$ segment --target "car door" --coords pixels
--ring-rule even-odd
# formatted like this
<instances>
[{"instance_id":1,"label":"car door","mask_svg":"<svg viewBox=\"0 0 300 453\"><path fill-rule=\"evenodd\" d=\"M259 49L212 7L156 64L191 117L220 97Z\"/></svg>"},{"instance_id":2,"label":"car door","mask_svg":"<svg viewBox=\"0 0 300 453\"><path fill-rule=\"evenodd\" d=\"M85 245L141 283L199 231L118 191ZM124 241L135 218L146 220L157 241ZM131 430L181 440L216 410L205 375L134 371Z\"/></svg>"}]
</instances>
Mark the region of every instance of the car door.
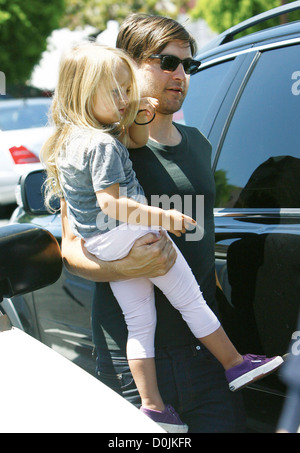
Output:
<instances>
[{"instance_id":1,"label":"car door","mask_svg":"<svg viewBox=\"0 0 300 453\"><path fill-rule=\"evenodd\" d=\"M201 72L191 78L190 93L186 100L182 117L187 124L197 126L212 142L212 167L215 175L216 191L215 218L216 244L215 255L217 272L224 293L217 290L221 318L225 329L242 354L250 351L270 355L287 353L293 332L297 329L300 283L300 66L300 45L298 40L259 46L204 63ZM276 414L280 413L284 389L279 373L261 381L251 389L243 392L248 415L252 413L255 420L260 417L263 424L270 422L276 425ZM252 392L258 390L259 399Z\"/></svg>"},{"instance_id":2,"label":"car door","mask_svg":"<svg viewBox=\"0 0 300 453\"><path fill-rule=\"evenodd\" d=\"M87 281L69 273L64 266L60 279L50 287L39 290L32 293L32 303L38 324L39 334L40 340L92 374L95 372L95 366L92 354L93 345L92 341L91 322L91 317L93 286L93 282Z\"/></svg>"},{"instance_id":3,"label":"car door","mask_svg":"<svg viewBox=\"0 0 300 453\"><path fill-rule=\"evenodd\" d=\"M299 125L300 101L298 85L300 44L270 48L255 52L254 62L243 83L242 90L234 104L224 132L219 142L214 163L215 178L217 187L216 214L216 258L219 250L226 257L228 298L238 314L236 324L237 340L244 349L255 345L268 355L283 354L287 352L292 333L295 329L299 305L298 292L300 288L300 133ZM249 330L249 324L253 324L253 330ZM257 339L253 344L250 339Z\"/></svg>"},{"instance_id":4,"label":"car door","mask_svg":"<svg viewBox=\"0 0 300 453\"><path fill-rule=\"evenodd\" d=\"M299 308L300 262L300 191L300 71L299 60L300 50L299 39L286 45L277 43L239 53L205 64L201 72L192 78L189 95L184 108L184 119L187 124L195 125L207 135L213 146L212 162L217 190L215 215L216 233L216 265L228 304L223 307L224 322L236 344L244 351L254 350L271 355L286 353L295 326Z\"/></svg>"},{"instance_id":5,"label":"car door","mask_svg":"<svg viewBox=\"0 0 300 453\"><path fill-rule=\"evenodd\" d=\"M21 323L25 331L81 367L91 374L95 373L95 364L92 354L93 347L91 327L91 314L94 283L69 273L64 265L60 278L54 284L25 295L15 297L13 303ZM19 221L29 223L40 226L50 231L60 243L61 239L61 223L59 215L29 217L26 213Z\"/></svg>"},{"instance_id":6,"label":"car door","mask_svg":"<svg viewBox=\"0 0 300 453\"><path fill-rule=\"evenodd\" d=\"M92 340L91 323L92 300L94 287L94 283L72 274L64 266L61 276L56 283L43 289L14 298L14 305L21 324L26 332L33 336L63 355L92 374L95 372L95 364L92 356L93 344ZM45 173L40 170L25 175L21 178L18 197L22 206L14 212L11 222L30 223L48 230L61 244L61 221L59 211L55 214L49 214L45 207L41 188L45 179ZM59 210L59 201L52 203L53 210Z\"/></svg>"}]
</instances>

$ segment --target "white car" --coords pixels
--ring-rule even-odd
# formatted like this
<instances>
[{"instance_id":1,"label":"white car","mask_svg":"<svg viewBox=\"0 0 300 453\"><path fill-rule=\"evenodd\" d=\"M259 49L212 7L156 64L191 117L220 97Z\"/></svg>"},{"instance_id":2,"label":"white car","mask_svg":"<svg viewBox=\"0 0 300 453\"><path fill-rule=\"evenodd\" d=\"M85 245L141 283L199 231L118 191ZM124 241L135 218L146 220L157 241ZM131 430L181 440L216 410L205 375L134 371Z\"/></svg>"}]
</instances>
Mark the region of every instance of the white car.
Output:
<instances>
[{"instance_id":1,"label":"white car","mask_svg":"<svg viewBox=\"0 0 300 453\"><path fill-rule=\"evenodd\" d=\"M0 433L161 433L166 433L163 429L126 400L94 377L67 359L19 329L9 325L5 316L0 316L0 362L2 395L1 393Z\"/></svg>"},{"instance_id":2,"label":"white car","mask_svg":"<svg viewBox=\"0 0 300 453\"><path fill-rule=\"evenodd\" d=\"M41 167L39 156L41 147L50 134L52 129L48 124L48 114L51 102L51 98L32 98L28 99L24 99L0 100L0 207L15 203L16 199L15 190L21 175L30 171Z\"/></svg>"},{"instance_id":3,"label":"white car","mask_svg":"<svg viewBox=\"0 0 300 453\"><path fill-rule=\"evenodd\" d=\"M62 261L59 245L53 236L45 230L26 224L12 224L0 228L0 381L1 385L0 400L0 433L165 433L163 429L125 399L78 366L23 331L15 316L11 316L2 302L10 300L13 308L14 297L51 284L59 278L62 270ZM113 434L112 442L116 441L117 437Z\"/></svg>"}]
</instances>

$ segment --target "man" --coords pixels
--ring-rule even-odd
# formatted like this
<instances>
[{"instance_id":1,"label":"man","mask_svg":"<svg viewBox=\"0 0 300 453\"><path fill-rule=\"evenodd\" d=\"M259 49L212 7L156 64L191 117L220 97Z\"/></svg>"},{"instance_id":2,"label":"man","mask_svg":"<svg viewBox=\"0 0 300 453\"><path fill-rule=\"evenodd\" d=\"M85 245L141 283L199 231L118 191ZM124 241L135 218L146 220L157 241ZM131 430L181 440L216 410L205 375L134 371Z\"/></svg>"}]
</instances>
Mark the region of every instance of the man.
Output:
<instances>
[{"instance_id":1,"label":"man","mask_svg":"<svg viewBox=\"0 0 300 453\"><path fill-rule=\"evenodd\" d=\"M150 139L147 146L130 152L134 169L150 204L154 204L155 200L170 200L175 195L180 196L182 211L203 223L203 219L197 219L197 197L204 194L204 233L202 239L184 236L174 239L188 262L210 307L215 311L214 223L213 212L215 188L210 165L211 146L204 136L196 129L172 123L173 114L180 109L187 93L191 71L198 66L192 59L196 51L195 41L183 27L175 21L164 17L133 14L122 24L117 41L117 46L127 51L137 63L142 95L153 97L159 100L155 118L149 125ZM219 363L193 336L180 315L160 292L156 290L157 323L155 345L156 364L159 388L163 400L174 407L184 422L189 425L189 432L238 432L244 429L244 418L239 395L229 392L223 369ZM93 337L97 352L97 376L105 383L120 393L134 404L139 405L139 397L128 367L126 355L127 328L119 306L113 296L108 283L99 283L136 277L153 277L166 273L173 264L176 256L171 244L164 235L159 238L149 234L138 240L127 257L122 260L106 263L98 261L84 250L80 241L71 234L66 217L66 206L62 200L62 218L63 232L62 251L66 265L70 271L91 280L97 281L92 310L92 321ZM160 206L167 209L172 206Z\"/></svg>"}]
</instances>

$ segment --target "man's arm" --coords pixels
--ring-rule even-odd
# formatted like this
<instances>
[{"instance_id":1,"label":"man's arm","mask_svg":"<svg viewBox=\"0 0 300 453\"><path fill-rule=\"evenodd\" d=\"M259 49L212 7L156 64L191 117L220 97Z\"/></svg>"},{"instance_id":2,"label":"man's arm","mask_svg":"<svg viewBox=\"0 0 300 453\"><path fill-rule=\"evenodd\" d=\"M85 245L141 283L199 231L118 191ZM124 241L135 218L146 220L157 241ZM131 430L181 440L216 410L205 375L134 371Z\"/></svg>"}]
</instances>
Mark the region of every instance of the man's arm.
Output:
<instances>
[{"instance_id":1,"label":"man's arm","mask_svg":"<svg viewBox=\"0 0 300 453\"><path fill-rule=\"evenodd\" d=\"M101 261L87 251L82 240L74 235L70 228L67 216L67 209L65 200L61 199L61 206L62 236L62 243L61 247L63 260L67 269L72 273L86 279L98 282L111 281L115 281L139 277L155 277L163 275L172 267L176 259L176 253L170 241L164 233L158 238L154 234L150 233L137 240L128 255L124 258L120 260L110 261Z\"/></svg>"}]
</instances>

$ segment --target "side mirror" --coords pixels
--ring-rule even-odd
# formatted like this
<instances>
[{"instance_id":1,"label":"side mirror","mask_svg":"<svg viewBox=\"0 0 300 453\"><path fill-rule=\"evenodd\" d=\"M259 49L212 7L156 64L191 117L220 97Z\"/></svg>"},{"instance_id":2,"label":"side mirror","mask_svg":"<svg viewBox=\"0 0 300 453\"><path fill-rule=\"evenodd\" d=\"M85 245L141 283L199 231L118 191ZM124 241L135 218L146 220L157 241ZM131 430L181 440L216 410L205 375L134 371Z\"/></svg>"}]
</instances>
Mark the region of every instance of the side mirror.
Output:
<instances>
[{"instance_id":1,"label":"side mirror","mask_svg":"<svg viewBox=\"0 0 300 453\"><path fill-rule=\"evenodd\" d=\"M33 291L54 283L60 277L62 270L62 259L60 249L57 241L51 233L41 228L25 224L14 224L0 227L0 303L4 297L8 298Z\"/></svg>"},{"instance_id":2,"label":"side mirror","mask_svg":"<svg viewBox=\"0 0 300 453\"><path fill-rule=\"evenodd\" d=\"M44 203L44 196L43 185L45 181L46 177L45 171L41 169L42 170L36 170L21 176L19 184L19 192L18 196L21 198L21 202L25 211L31 213L35 215L49 215L50 213L46 207ZM60 203L59 199L55 199L52 203L52 207L56 211L60 209Z\"/></svg>"}]
</instances>

